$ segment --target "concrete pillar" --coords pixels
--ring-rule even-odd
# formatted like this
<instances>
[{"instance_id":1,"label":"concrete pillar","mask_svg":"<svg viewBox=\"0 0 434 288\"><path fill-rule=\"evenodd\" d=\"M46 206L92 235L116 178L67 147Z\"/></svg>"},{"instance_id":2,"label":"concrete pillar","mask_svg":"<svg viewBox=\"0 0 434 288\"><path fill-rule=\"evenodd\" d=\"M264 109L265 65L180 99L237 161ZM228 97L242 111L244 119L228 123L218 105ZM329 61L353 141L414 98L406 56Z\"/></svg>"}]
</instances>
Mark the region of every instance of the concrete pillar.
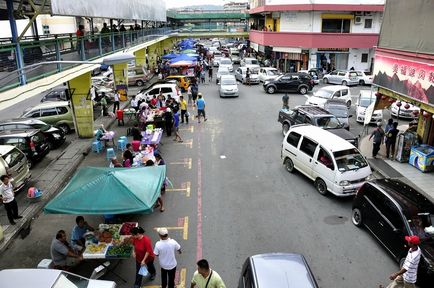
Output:
<instances>
[{"instance_id":1,"label":"concrete pillar","mask_svg":"<svg viewBox=\"0 0 434 288\"><path fill-rule=\"evenodd\" d=\"M128 83L128 64L126 63L120 63L122 64L117 64L113 65L113 74L115 90L119 91L120 97L120 101L127 101Z\"/></svg>"},{"instance_id":2,"label":"concrete pillar","mask_svg":"<svg viewBox=\"0 0 434 288\"><path fill-rule=\"evenodd\" d=\"M146 53L145 48L143 49L141 49L135 52L134 53L136 59L135 60L136 66L140 66L145 67L146 61Z\"/></svg>"},{"instance_id":3,"label":"concrete pillar","mask_svg":"<svg viewBox=\"0 0 434 288\"><path fill-rule=\"evenodd\" d=\"M74 114L74 122L76 130L78 137L83 138L92 138L94 135L94 131L93 104L91 100L90 90L91 84L91 71L84 74L69 81L68 82L69 89L73 92L71 99L72 106Z\"/></svg>"}]
</instances>

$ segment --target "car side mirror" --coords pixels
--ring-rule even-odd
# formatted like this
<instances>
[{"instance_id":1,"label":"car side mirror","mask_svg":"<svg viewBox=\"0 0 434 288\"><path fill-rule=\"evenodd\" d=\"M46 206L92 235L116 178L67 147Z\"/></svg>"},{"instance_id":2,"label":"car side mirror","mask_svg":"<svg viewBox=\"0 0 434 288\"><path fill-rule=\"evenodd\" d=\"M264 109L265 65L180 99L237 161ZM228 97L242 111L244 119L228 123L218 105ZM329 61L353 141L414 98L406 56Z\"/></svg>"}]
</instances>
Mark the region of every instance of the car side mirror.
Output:
<instances>
[{"instance_id":1,"label":"car side mirror","mask_svg":"<svg viewBox=\"0 0 434 288\"><path fill-rule=\"evenodd\" d=\"M351 114L347 116L349 117L347 118L352 118L354 116Z\"/></svg>"}]
</instances>

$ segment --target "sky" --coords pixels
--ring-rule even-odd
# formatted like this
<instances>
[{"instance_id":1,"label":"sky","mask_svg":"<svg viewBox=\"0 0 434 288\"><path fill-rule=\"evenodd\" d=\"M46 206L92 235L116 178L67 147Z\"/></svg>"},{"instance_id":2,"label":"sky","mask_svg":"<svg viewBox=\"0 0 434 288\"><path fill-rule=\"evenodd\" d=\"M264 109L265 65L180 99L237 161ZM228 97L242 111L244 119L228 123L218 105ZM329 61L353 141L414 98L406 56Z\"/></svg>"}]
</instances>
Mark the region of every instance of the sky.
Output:
<instances>
[{"instance_id":1,"label":"sky","mask_svg":"<svg viewBox=\"0 0 434 288\"><path fill-rule=\"evenodd\" d=\"M182 7L186 6L197 5L223 5L224 3L231 2L248 2L246 1L223 0L165 0L166 4L166 8Z\"/></svg>"}]
</instances>

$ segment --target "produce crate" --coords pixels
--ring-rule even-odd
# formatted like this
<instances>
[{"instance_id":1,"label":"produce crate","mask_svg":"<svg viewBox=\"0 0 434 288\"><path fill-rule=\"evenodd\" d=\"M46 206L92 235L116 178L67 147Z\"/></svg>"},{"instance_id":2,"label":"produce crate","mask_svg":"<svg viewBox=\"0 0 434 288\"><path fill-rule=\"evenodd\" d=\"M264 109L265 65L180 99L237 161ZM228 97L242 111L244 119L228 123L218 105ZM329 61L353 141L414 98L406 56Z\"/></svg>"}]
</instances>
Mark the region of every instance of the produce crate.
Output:
<instances>
[{"instance_id":1,"label":"produce crate","mask_svg":"<svg viewBox=\"0 0 434 288\"><path fill-rule=\"evenodd\" d=\"M130 236L131 234L130 230L135 227L138 227L138 222L126 222L124 223L123 223L119 230L119 234L122 236Z\"/></svg>"},{"instance_id":2,"label":"produce crate","mask_svg":"<svg viewBox=\"0 0 434 288\"><path fill-rule=\"evenodd\" d=\"M83 258L86 259L104 259L107 252L110 246L109 244L104 243L101 243L97 244L91 244L86 247L86 249L83 254ZM94 247L99 247L101 248L97 250L93 250Z\"/></svg>"},{"instance_id":3,"label":"produce crate","mask_svg":"<svg viewBox=\"0 0 434 288\"><path fill-rule=\"evenodd\" d=\"M105 258L109 259L120 258L130 258L132 254L132 249L134 248L130 245L124 244L120 244L122 245L115 245L117 246L111 245L110 245L105 255Z\"/></svg>"}]
</instances>

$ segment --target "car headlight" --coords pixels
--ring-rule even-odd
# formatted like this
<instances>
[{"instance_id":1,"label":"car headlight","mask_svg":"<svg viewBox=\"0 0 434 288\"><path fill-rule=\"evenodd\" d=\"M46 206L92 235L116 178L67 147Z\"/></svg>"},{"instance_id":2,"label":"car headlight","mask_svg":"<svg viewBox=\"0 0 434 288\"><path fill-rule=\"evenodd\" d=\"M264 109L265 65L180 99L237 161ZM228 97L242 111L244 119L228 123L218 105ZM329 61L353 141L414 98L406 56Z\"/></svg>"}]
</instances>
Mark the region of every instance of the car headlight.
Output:
<instances>
[{"instance_id":1,"label":"car headlight","mask_svg":"<svg viewBox=\"0 0 434 288\"><path fill-rule=\"evenodd\" d=\"M61 135L54 133L52 134L55 139L60 139L61 137Z\"/></svg>"},{"instance_id":2,"label":"car headlight","mask_svg":"<svg viewBox=\"0 0 434 288\"><path fill-rule=\"evenodd\" d=\"M365 178L365 181L369 181L375 179L374 175L372 174L371 174Z\"/></svg>"},{"instance_id":3,"label":"car headlight","mask_svg":"<svg viewBox=\"0 0 434 288\"><path fill-rule=\"evenodd\" d=\"M340 181L339 184L341 186L345 186L350 185L350 182L346 180L342 180L344 181Z\"/></svg>"}]
</instances>

